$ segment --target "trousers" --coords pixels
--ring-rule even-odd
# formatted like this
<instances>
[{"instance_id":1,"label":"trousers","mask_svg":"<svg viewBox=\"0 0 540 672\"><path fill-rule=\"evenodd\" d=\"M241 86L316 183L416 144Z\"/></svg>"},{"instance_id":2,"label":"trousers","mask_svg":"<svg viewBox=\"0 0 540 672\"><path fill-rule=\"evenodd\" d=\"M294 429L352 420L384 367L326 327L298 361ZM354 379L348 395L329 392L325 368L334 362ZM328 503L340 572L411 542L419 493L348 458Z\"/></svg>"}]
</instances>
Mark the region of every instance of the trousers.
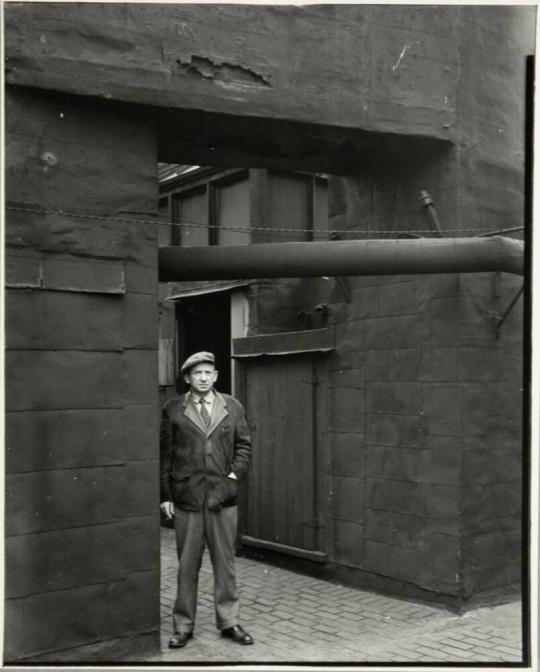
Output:
<instances>
[{"instance_id":1,"label":"trousers","mask_svg":"<svg viewBox=\"0 0 540 672\"><path fill-rule=\"evenodd\" d=\"M195 624L199 574L205 546L208 548L213 569L214 583L214 601L216 625L219 630L238 625L239 604L234 563L238 512L237 506L223 507L220 511L213 511L205 507L198 511L188 512L175 508L174 520L178 560L177 594L173 611L173 624L176 633L188 633L193 631Z\"/></svg>"}]
</instances>

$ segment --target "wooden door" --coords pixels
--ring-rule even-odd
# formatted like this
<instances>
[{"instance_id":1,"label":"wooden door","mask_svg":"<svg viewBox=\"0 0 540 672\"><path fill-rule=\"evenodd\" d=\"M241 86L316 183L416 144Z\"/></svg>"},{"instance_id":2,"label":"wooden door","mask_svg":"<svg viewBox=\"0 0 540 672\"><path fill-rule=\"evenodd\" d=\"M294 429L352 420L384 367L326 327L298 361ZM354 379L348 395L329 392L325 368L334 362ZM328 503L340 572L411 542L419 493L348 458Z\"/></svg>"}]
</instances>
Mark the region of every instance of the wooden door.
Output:
<instances>
[{"instance_id":1,"label":"wooden door","mask_svg":"<svg viewBox=\"0 0 540 672\"><path fill-rule=\"evenodd\" d=\"M317 357L313 353L253 358L246 366L246 390L247 412L253 432L254 447L250 472L247 485L245 532L243 543L315 559L324 559L324 536L322 504L324 488L325 459L321 444L324 408L323 397L325 386L319 384Z\"/></svg>"}]
</instances>

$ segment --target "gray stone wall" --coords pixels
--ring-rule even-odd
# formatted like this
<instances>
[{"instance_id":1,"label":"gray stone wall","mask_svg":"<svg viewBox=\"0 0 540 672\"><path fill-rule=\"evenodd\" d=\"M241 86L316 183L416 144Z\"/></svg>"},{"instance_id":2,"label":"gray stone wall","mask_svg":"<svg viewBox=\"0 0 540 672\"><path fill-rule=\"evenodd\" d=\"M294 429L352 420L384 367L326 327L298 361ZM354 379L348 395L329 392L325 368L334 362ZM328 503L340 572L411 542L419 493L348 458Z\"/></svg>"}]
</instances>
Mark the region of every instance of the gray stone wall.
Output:
<instances>
[{"instance_id":1,"label":"gray stone wall","mask_svg":"<svg viewBox=\"0 0 540 672\"><path fill-rule=\"evenodd\" d=\"M159 521L157 513L157 300L156 231L149 225L107 222L99 217L150 218L156 208L155 147L152 134L138 121L112 109L103 110L78 101L10 88L7 101L6 194L6 283L6 579L5 658L9 660L155 630L159 624ZM19 209L82 214L82 218Z\"/></svg>"}]
</instances>

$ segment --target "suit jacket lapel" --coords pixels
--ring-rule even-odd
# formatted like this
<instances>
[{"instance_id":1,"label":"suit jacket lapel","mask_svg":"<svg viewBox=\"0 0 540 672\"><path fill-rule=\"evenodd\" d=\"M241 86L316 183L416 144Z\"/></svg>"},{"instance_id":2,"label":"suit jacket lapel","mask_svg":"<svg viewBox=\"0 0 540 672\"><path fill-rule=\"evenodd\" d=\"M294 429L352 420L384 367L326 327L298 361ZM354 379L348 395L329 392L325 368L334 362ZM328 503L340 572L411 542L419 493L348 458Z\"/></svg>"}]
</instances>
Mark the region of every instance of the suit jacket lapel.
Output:
<instances>
[{"instance_id":1,"label":"suit jacket lapel","mask_svg":"<svg viewBox=\"0 0 540 672\"><path fill-rule=\"evenodd\" d=\"M215 391L215 397L212 412L210 425L206 431L207 436L209 436L223 420L228 414L227 406L225 400L221 394Z\"/></svg>"},{"instance_id":2,"label":"suit jacket lapel","mask_svg":"<svg viewBox=\"0 0 540 672\"><path fill-rule=\"evenodd\" d=\"M200 414L195 406L193 402L191 393L187 393L183 402L184 408L184 415L188 418L205 434L207 433L207 430L202 419Z\"/></svg>"}]
</instances>

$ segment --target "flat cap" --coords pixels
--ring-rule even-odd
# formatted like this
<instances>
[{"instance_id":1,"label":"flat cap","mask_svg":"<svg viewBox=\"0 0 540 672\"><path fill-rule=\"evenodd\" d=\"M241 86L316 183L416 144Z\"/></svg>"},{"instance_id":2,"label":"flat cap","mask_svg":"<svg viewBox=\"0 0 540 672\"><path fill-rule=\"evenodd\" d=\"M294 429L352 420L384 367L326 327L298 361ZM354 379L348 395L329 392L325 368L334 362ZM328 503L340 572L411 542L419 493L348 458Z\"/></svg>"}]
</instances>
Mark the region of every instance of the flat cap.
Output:
<instances>
[{"instance_id":1,"label":"flat cap","mask_svg":"<svg viewBox=\"0 0 540 672\"><path fill-rule=\"evenodd\" d=\"M185 360L180 369L181 374L187 373L192 367L202 362L207 362L215 365L215 356L209 352L202 351L193 354Z\"/></svg>"}]
</instances>

